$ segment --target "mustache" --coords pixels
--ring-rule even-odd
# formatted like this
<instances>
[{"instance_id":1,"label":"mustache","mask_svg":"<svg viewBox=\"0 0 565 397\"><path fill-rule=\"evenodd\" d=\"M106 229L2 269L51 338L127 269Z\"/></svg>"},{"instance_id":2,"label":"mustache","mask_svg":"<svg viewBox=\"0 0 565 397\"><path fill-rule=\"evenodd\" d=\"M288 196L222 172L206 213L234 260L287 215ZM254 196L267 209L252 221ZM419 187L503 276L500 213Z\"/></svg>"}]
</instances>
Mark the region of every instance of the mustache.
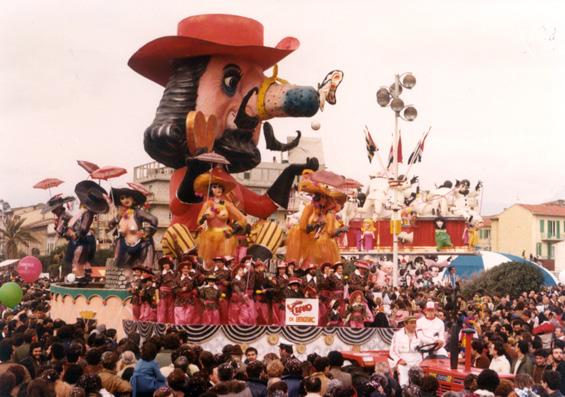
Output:
<instances>
[{"instance_id":1,"label":"mustache","mask_svg":"<svg viewBox=\"0 0 565 397\"><path fill-rule=\"evenodd\" d=\"M247 130L252 130L256 128L260 121L258 117L251 116L247 115L245 110L248 103L250 99L253 95L258 93L258 88L254 87L246 93L246 94L243 98L234 121L238 129Z\"/></svg>"}]
</instances>

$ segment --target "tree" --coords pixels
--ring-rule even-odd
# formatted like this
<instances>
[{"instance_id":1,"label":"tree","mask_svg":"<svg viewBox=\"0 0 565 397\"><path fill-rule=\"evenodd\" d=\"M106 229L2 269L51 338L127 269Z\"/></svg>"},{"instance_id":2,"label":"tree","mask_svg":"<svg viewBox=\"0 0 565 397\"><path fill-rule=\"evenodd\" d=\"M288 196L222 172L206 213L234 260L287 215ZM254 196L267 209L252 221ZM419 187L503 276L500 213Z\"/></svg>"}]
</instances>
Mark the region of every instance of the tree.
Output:
<instances>
[{"instance_id":1,"label":"tree","mask_svg":"<svg viewBox=\"0 0 565 397\"><path fill-rule=\"evenodd\" d=\"M5 245L4 254L6 258L15 259L18 255L18 247L23 246L28 247L31 242L39 242L36 238L31 235L30 231L23 227L23 224L25 220L18 216L9 216L4 219L4 223L3 227L0 227L0 234L4 240Z\"/></svg>"},{"instance_id":2,"label":"tree","mask_svg":"<svg viewBox=\"0 0 565 397\"><path fill-rule=\"evenodd\" d=\"M542 271L532 264L517 262L508 262L495 267L487 271L483 272L464 283L462 290L462 295L469 299L477 293L482 295L486 294L493 295L509 295L512 297L516 297L524 292L528 292L532 290L539 291L543 285L543 276Z\"/></svg>"}]
</instances>

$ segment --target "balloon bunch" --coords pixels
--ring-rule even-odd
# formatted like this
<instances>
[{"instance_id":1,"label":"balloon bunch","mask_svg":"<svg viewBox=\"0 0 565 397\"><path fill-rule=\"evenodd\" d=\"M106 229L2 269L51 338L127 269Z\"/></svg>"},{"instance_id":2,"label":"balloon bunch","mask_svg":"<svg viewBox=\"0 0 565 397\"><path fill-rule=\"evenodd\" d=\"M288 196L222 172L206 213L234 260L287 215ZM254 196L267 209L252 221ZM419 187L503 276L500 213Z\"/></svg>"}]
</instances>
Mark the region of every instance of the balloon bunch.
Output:
<instances>
[{"instance_id":1,"label":"balloon bunch","mask_svg":"<svg viewBox=\"0 0 565 397\"><path fill-rule=\"evenodd\" d=\"M32 283L38 280L42 271L42 265L40 260L33 256L26 256L19 261L16 269L21 279L27 283ZM0 288L0 303L10 308L13 308L21 302L23 296L23 292L20 286L15 282L6 282Z\"/></svg>"}]
</instances>

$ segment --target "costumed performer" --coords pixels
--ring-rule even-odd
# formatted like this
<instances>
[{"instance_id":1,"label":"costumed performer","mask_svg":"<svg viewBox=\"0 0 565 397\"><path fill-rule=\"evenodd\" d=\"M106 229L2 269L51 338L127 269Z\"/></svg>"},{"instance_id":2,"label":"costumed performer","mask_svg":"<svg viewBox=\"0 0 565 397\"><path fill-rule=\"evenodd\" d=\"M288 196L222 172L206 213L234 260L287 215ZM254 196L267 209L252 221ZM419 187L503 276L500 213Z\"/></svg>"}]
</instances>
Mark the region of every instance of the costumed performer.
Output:
<instances>
[{"instance_id":1,"label":"costumed performer","mask_svg":"<svg viewBox=\"0 0 565 397\"><path fill-rule=\"evenodd\" d=\"M130 288L129 286L128 291L131 295L132 314L134 320L139 320L141 312L142 302L142 292L144 281L142 277L142 268L138 267L134 267L132 270L133 274L133 277L130 283Z\"/></svg>"},{"instance_id":2,"label":"costumed performer","mask_svg":"<svg viewBox=\"0 0 565 397\"><path fill-rule=\"evenodd\" d=\"M272 304L272 314L273 324L283 326L285 322L285 290L288 285L289 277L287 274L287 264L284 262L280 262L282 263L277 264L277 274L273 279L274 285L275 283Z\"/></svg>"},{"instance_id":3,"label":"costumed performer","mask_svg":"<svg viewBox=\"0 0 565 397\"><path fill-rule=\"evenodd\" d=\"M227 194L236 186L222 168L216 167L209 172L198 176L194 183L194 190L206 198L197 219L202 230L198 237L198 255L206 263L218 256L236 256L237 242L236 234L244 229L247 223L244 214L228 199Z\"/></svg>"},{"instance_id":4,"label":"costumed performer","mask_svg":"<svg viewBox=\"0 0 565 397\"><path fill-rule=\"evenodd\" d=\"M174 324L174 304L175 300L174 293L177 278L173 270L174 264L172 257L168 256L163 256L158 261L160 272L156 279L157 293L158 293L159 301L157 309L157 321L161 323L165 323Z\"/></svg>"},{"instance_id":5,"label":"costumed performer","mask_svg":"<svg viewBox=\"0 0 565 397\"><path fill-rule=\"evenodd\" d=\"M370 321L369 311L368 310L363 291L357 290L352 293L349 297L349 304L347 308L346 315L345 323L350 327L355 328L363 328L365 327L364 323Z\"/></svg>"},{"instance_id":6,"label":"costumed performer","mask_svg":"<svg viewBox=\"0 0 565 397\"><path fill-rule=\"evenodd\" d=\"M96 239L91 229L92 224L96 215L108 212L109 206L106 200L107 192L101 187L93 181L86 180L79 183L75 186L75 193L79 199L80 205L79 212L68 222L69 248L66 254L72 254L71 260L73 272L75 275L79 284L86 284L91 281L91 277L92 273L91 264L94 259L96 248Z\"/></svg>"},{"instance_id":7,"label":"costumed performer","mask_svg":"<svg viewBox=\"0 0 565 397\"><path fill-rule=\"evenodd\" d=\"M175 325L182 325L199 324L199 312L197 302L197 280L195 276L195 272L191 271L193 267L193 261L189 260L184 260L179 264L180 274L177 279L174 291L175 292L174 311Z\"/></svg>"},{"instance_id":8,"label":"costumed performer","mask_svg":"<svg viewBox=\"0 0 565 397\"><path fill-rule=\"evenodd\" d=\"M216 284L216 276L213 274L207 274L205 281L207 283L199 288L199 294L203 305L202 324L211 325L220 325L219 300L220 296L220 292Z\"/></svg>"},{"instance_id":9,"label":"costumed performer","mask_svg":"<svg viewBox=\"0 0 565 397\"><path fill-rule=\"evenodd\" d=\"M141 292L141 308L139 320L149 322L153 322L157 321L157 311L158 299L157 289L156 285L154 281L154 276L152 270L148 268L142 268L143 286Z\"/></svg>"},{"instance_id":10,"label":"costumed performer","mask_svg":"<svg viewBox=\"0 0 565 397\"><path fill-rule=\"evenodd\" d=\"M158 219L148 212L141 208L146 203L146 196L141 192L137 190L128 188L113 188L111 191L112 200L117 209L117 216L108 223L108 230L116 229L117 237L114 259L114 265L127 271L134 266L140 266L147 269L153 269L154 253L154 247L153 236L157 229L158 223Z\"/></svg>"},{"instance_id":11,"label":"costumed performer","mask_svg":"<svg viewBox=\"0 0 565 397\"><path fill-rule=\"evenodd\" d=\"M250 273L245 264L238 264L233 269L233 276L231 282L231 295L229 301L229 324L234 325L251 326L255 325L255 314L254 305L252 299L252 285L250 285Z\"/></svg>"},{"instance_id":12,"label":"costumed performer","mask_svg":"<svg viewBox=\"0 0 565 397\"><path fill-rule=\"evenodd\" d=\"M69 241L71 240L68 223L73 217L66 207L70 203L76 199L70 196L64 198L60 193L50 198L47 203L43 205L41 212L43 214L50 212L55 215L54 224L54 228L58 239L59 238L63 238ZM65 256L65 264L69 266L72 264L71 258L72 259L74 255L73 245L68 244Z\"/></svg>"},{"instance_id":13,"label":"costumed performer","mask_svg":"<svg viewBox=\"0 0 565 397\"><path fill-rule=\"evenodd\" d=\"M340 191L332 190L328 187L314 182L308 177L308 172L305 172L299 186L299 191L303 191L314 195L310 203L306 205L302 213L299 224L292 227L288 234L286 245L286 260L295 260L300 263L305 261L318 264L327 262L334 263L340 259L340 252L335 237L337 229L336 224L336 214L346 199L346 195Z\"/></svg>"}]
</instances>

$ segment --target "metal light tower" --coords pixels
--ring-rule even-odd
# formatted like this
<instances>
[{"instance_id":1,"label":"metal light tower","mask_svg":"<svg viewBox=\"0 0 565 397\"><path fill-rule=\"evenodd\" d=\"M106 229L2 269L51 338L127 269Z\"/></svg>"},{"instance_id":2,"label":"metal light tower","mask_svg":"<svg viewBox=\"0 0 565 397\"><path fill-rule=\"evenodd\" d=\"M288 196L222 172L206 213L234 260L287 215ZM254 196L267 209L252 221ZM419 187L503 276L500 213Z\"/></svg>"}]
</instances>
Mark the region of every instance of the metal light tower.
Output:
<instances>
[{"instance_id":1,"label":"metal light tower","mask_svg":"<svg viewBox=\"0 0 565 397\"><path fill-rule=\"evenodd\" d=\"M416 83L416 78L410 73L405 73L401 75L395 75L395 82L389 87L382 87L377 90L376 96L379 106L384 107L390 106L395 115L395 122L393 142L393 160L392 167L393 178L389 180L389 185L393 190L393 213L391 217L391 232L393 235L393 272L392 279L393 287L398 287L398 235L400 231L400 204L398 201L398 187L404 182L399 180L398 165L398 153L399 133L398 122L399 118L411 122L417 117L417 109L412 105L405 105L400 96L402 94L403 88L410 89L414 87Z\"/></svg>"}]
</instances>

